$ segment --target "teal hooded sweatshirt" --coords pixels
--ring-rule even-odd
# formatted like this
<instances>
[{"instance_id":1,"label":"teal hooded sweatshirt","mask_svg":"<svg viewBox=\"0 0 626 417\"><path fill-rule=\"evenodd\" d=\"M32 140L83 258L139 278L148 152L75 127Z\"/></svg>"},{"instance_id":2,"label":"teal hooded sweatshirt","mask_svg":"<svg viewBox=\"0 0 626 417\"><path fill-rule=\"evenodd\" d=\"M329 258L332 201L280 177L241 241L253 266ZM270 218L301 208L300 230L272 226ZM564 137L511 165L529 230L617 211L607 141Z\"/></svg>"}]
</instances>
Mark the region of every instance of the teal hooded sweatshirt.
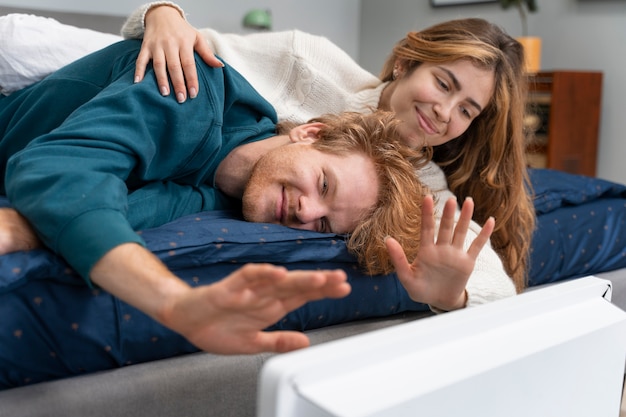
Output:
<instances>
[{"instance_id":1,"label":"teal hooded sweatshirt","mask_svg":"<svg viewBox=\"0 0 626 417\"><path fill-rule=\"evenodd\" d=\"M173 96L162 97L150 67L143 82L134 83L135 62L141 45L139 41L122 41L70 64L30 87L0 99L0 171L3 175L3 193L7 195L12 205L30 221L45 245L61 256L87 281L93 265L112 248L128 242L144 243L135 230L140 227L155 226L192 212L229 207L233 202L214 188L215 171L226 155L237 146L275 135L276 114L272 106L258 94L242 76L226 64L224 68L211 68L196 58L200 87L198 97L179 104Z\"/></svg>"}]
</instances>

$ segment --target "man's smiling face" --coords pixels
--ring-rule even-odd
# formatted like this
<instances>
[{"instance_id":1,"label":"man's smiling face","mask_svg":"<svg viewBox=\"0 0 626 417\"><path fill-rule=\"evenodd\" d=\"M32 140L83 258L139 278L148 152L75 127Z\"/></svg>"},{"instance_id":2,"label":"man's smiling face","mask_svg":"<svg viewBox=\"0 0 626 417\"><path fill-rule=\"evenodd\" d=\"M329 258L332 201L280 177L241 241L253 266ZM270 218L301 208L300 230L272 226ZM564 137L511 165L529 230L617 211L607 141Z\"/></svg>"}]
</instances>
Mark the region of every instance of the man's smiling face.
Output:
<instances>
[{"instance_id":1,"label":"man's smiling face","mask_svg":"<svg viewBox=\"0 0 626 417\"><path fill-rule=\"evenodd\" d=\"M352 232L363 215L376 204L379 186L373 162L364 155L358 152L342 155L329 154L316 149L309 143L292 143L272 150L258 160L243 195L243 214L245 219L252 222L275 223L294 228L341 234Z\"/></svg>"}]
</instances>

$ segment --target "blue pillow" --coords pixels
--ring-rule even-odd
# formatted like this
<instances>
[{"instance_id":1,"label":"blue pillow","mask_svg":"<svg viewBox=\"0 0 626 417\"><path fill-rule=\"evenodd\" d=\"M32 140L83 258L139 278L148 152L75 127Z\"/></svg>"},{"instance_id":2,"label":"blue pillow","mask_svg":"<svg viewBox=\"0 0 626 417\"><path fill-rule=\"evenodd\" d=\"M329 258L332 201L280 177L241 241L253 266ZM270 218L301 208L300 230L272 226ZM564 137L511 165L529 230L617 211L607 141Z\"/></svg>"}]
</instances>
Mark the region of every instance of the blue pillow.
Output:
<instances>
[{"instance_id":1,"label":"blue pillow","mask_svg":"<svg viewBox=\"0 0 626 417\"><path fill-rule=\"evenodd\" d=\"M31 382L174 356L197 350L180 336L158 324L141 312L105 292L88 288L80 277L60 258L43 249L0 256L0 312L6 332L0 334L0 388L15 376L2 374L1 370L18 364L31 367L20 375L28 373ZM158 228L140 231L148 247L176 274L191 285L206 285L221 279L245 263L266 262L283 265L289 269L344 269L352 286L352 293L343 299L312 302L287 315L270 329L308 330L358 319L378 317L408 311L427 311L429 306L412 302L394 274L374 277L361 273L341 236L303 231L274 225L245 222L232 212L214 211L188 216ZM625 266L624 242L619 240L625 228L626 206L620 198L626 197L626 187L606 181L548 170L531 170L530 174L535 189L539 228L534 238L530 282L534 285L561 280L579 272L593 273L606 266L617 267ZM594 237L610 237L599 241L584 236L590 230L601 231ZM8 202L0 198L0 205L8 206ZM571 222L572 218L582 219L586 222ZM611 230L610 234L600 232L607 228Z\"/></svg>"},{"instance_id":2,"label":"blue pillow","mask_svg":"<svg viewBox=\"0 0 626 417\"><path fill-rule=\"evenodd\" d=\"M380 317L399 312L428 310L428 306L412 301L394 274L383 276L370 276L360 271L353 256L348 252L345 241L340 236L293 229L278 225L245 222L232 212L224 211L212 211L186 217L155 229L140 232L148 247L172 270L183 279L200 284L205 284L220 279L244 264L266 262L284 266L290 269L341 269L346 271L353 290L349 296L340 300L324 300L313 302L288 316L274 327L276 328L306 330L363 318Z\"/></svg>"},{"instance_id":3,"label":"blue pillow","mask_svg":"<svg viewBox=\"0 0 626 417\"><path fill-rule=\"evenodd\" d=\"M0 315L4 332L0 332L0 388L59 378L71 375L108 369L124 365L160 359L198 351L179 335L162 326L138 310L103 291L90 289L78 275L60 258L43 249L0 256ZM191 285L206 285L219 280L245 263L266 262L283 265L289 269L342 269L347 272L353 291L343 299L329 299L312 302L290 313L269 329L307 330L360 319L379 317L407 311L427 311L429 306L411 301L395 275L371 277L360 272L341 237L292 229L277 225L248 223L227 212L206 212L185 217L161 227L140 232L151 250L176 274Z\"/></svg>"},{"instance_id":4,"label":"blue pillow","mask_svg":"<svg viewBox=\"0 0 626 417\"><path fill-rule=\"evenodd\" d=\"M610 198L626 198L626 185L616 183L598 178L579 175L548 169L529 169L530 180L535 194L534 201L535 210L538 215L548 213L559 208L566 206L583 204L597 199Z\"/></svg>"}]
</instances>

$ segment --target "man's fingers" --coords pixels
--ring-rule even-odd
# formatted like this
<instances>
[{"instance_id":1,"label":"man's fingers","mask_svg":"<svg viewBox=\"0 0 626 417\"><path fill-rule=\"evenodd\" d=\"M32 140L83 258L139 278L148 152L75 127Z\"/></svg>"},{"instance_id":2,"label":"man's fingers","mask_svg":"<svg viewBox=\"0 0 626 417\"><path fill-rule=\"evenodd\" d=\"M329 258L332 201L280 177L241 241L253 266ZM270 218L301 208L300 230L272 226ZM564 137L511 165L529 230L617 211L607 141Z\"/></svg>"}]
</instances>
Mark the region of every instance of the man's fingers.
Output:
<instances>
[{"instance_id":1,"label":"man's fingers","mask_svg":"<svg viewBox=\"0 0 626 417\"><path fill-rule=\"evenodd\" d=\"M277 266L270 264L245 264L245 265L233 272L228 278L233 278L228 281L230 289L234 291L241 291L247 289L253 288L259 285L265 286L269 283L274 284L279 280L286 276L287 272L286 268Z\"/></svg>"},{"instance_id":2,"label":"man's fingers","mask_svg":"<svg viewBox=\"0 0 626 417\"><path fill-rule=\"evenodd\" d=\"M300 332L292 331L276 331L274 332L264 332L264 335L268 338L271 345L271 351L281 353L287 352L308 347L310 343L308 336Z\"/></svg>"},{"instance_id":3,"label":"man's fingers","mask_svg":"<svg viewBox=\"0 0 626 417\"><path fill-rule=\"evenodd\" d=\"M257 289L258 292L263 294L271 299L276 298L281 302L285 310L290 311L300 307L308 302L328 298L342 298L348 295L351 291L351 287L347 280L345 272L341 271L293 271L288 273L287 277L280 280L276 286L272 288Z\"/></svg>"},{"instance_id":4,"label":"man's fingers","mask_svg":"<svg viewBox=\"0 0 626 417\"><path fill-rule=\"evenodd\" d=\"M269 264L248 264L233 273L232 278L229 282L230 291L242 292L248 290L254 291L257 297L266 297L272 299L282 300L287 305L291 307L300 305L307 301L320 299L325 297L340 298L349 294L351 288L347 281L347 277L344 271L337 270L331 271L287 271L284 267L280 267Z\"/></svg>"},{"instance_id":5,"label":"man's fingers","mask_svg":"<svg viewBox=\"0 0 626 417\"><path fill-rule=\"evenodd\" d=\"M242 350L241 354L254 354L264 352L269 352L284 353L310 346L309 338L304 333L295 331L258 331L253 340L249 343L239 345Z\"/></svg>"}]
</instances>

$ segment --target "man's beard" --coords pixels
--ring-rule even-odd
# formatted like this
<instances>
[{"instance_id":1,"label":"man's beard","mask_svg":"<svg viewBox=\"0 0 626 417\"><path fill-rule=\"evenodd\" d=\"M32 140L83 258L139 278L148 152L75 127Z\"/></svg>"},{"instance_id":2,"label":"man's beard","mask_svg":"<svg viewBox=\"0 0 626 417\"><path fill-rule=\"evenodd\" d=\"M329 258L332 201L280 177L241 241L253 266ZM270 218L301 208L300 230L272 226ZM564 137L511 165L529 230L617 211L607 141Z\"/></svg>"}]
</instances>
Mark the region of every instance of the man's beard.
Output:
<instances>
[{"instance_id":1,"label":"man's beard","mask_svg":"<svg viewBox=\"0 0 626 417\"><path fill-rule=\"evenodd\" d=\"M246 184L242 198L242 213L245 220L251 222L266 222L265 214L262 208L259 207L259 202L265 201L264 197L266 188L269 180L268 178L267 169L271 168L268 163L263 162L263 157L261 160L257 161L251 171L251 175Z\"/></svg>"}]
</instances>

